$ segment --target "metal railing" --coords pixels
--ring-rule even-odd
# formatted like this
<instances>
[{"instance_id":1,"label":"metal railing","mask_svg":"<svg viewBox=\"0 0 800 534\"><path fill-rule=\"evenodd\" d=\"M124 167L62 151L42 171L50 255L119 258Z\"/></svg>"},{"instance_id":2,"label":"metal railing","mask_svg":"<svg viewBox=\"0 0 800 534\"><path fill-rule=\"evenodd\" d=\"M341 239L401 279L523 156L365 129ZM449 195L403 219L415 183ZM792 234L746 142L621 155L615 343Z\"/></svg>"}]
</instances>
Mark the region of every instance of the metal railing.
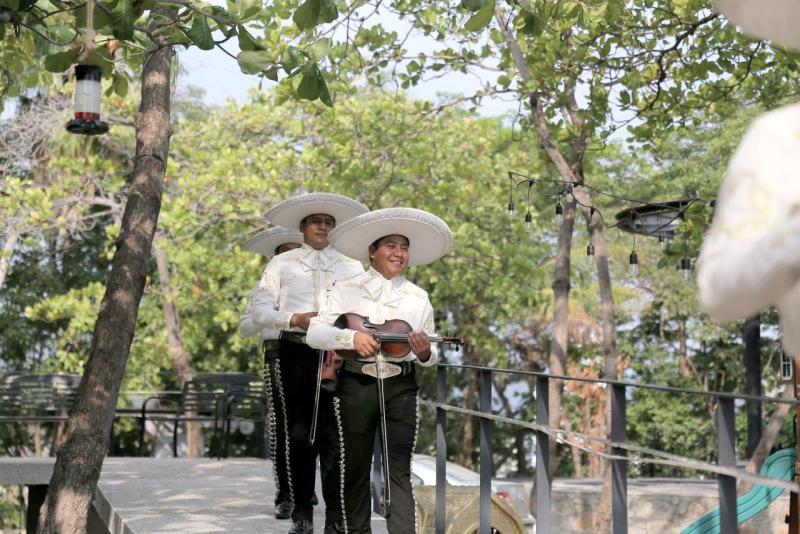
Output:
<instances>
[{"instance_id":1,"label":"metal railing","mask_svg":"<svg viewBox=\"0 0 800 534\"><path fill-rule=\"evenodd\" d=\"M444 534L446 530L446 464L447 452L446 433L448 412L478 417L480 421L480 534L491 534L491 488L493 448L492 437L494 422L500 422L530 429L536 436L535 514L537 534L549 534L552 530L551 510L552 476L550 469L550 440L570 436L603 444L607 452L584 448L588 452L610 460L612 481L612 531L616 534L628 533L627 473L629 461L681 467L716 474L718 482L720 522L720 532L738 533L736 484L738 479L779 487L794 492L800 492L799 483L749 473L736 467L734 413L736 400L797 405L798 401L734 393L696 390L615 380L597 379L470 365L441 364L437 365L436 388L436 401L420 401L436 411L436 494L435 529L437 534ZM626 442L627 388L645 389L666 393L712 397L716 398L717 463L713 464L640 446ZM549 380L587 382L605 385L610 388L610 440L549 427ZM492 414L493 373L515 374L535 378L536 422L524 421ZM447 404L448 370L453 368L476 371L479 375L479 407L477 411Z\"/></svg>"}]
</instances>

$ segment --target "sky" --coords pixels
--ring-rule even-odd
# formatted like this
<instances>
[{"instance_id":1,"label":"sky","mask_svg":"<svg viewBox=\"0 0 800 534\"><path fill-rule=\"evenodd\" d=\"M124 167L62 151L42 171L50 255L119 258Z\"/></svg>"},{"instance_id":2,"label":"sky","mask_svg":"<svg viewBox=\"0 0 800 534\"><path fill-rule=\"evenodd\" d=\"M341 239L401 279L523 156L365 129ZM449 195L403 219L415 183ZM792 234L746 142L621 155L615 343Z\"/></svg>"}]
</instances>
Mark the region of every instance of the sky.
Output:
<instances>
[{"instance_id":1,"label":"sky","mask_svg":"<svg viewBox=\"0 0 800 534\"><path fill-rule=\"evenodd\" d=\"M205 102L212 105L219 105L231 99L240 104L247 100L249 90L258 86L260 77L242 74L235 60L216 48L209 51L199 50L196 46L188 49L178 49L178 61L184 71L178 82L178 90L189 85L201 88L205 91ZM442 95L471 95L480 89L483 82L494 81L498 73L483 71L477 74L448 73L446 76L421 83L411 88L407 92L417 98L439 101ZM496 99L485 98L478 108L478 113L485 116L494 116L515 113L519 107L517 101L507 102ZM417 32L406 40L405 48L411 56L423 51L430 56L431 52L439 48L444 48L442 44ZM408 22L399 20L387 13L380 13L374 19L374 23L380 23L386 28L403 36L410 26ZM229 40L224 46L233 55L239 54L235 40ZM261 89L267 91L275 83L265 79Z\"/></svg>"}]
</instances>

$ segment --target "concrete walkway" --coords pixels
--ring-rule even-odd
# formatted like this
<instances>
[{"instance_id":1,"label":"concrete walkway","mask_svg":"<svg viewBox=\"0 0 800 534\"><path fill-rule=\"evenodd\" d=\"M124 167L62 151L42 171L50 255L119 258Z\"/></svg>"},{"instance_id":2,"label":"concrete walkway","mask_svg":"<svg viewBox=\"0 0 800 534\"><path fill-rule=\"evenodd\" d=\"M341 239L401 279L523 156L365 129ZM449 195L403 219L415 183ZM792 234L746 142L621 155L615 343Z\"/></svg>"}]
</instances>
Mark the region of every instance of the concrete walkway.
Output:
<instances>
[{"instance_id":1,"label":"concrete walkway","mask_svg":"<svg viewBox=\"0 0 800 534\"><path fill-rule=\"evenodd\" d=\"M288 532L290 521L277 521L273 515L274 486L270 462L256 459L229 459L220 461L207 459L106 458L94 503L99 518L111 534L228 533L257 534L279 534ZM1 458L0 463L0 483L13 484L47 483L52 469L53 459ZM315 507L315 531L321 533L324 526L324 507ZM385 520L374 515L373 534L386 534ZM317 495L322 495L317 476Z\"/></svg>"}]
</instances>

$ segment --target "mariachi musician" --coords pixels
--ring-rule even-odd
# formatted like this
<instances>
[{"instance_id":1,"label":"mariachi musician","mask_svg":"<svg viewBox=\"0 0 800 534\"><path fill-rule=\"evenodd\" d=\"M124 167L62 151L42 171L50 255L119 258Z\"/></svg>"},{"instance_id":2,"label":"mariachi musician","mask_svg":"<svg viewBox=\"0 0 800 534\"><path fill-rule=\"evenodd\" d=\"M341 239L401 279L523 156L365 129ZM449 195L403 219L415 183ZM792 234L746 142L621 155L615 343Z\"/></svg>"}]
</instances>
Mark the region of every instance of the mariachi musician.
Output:
<instances>
[{"instance_id":1,"label":"mariachi musician","mask_svg":"<svg viewBox=\"0 0 800 534\"><path fill-rule=\"evenodd\" d=\"M446 254L452 246L452 234L446 223L429 212L410 208L388 208L361 215L337 227L330 235L329 240L342 253L371 265L367 272L336 283L318 316L312 319L307 337L310 346L328 350L355 351L359 359L346 359L339 377L338 394L340 400L345 452L345 505L348 534L370 533L370 464L376 430L381 432L386 473L387 527L390 534L406 534L415 530L415 513L410 474L411 461L418 429L416 366L433 366L437 360L437 351L428 338L434 334L434 313L427 293L402 275L408 265L426 265ZM374 336L358 329L341 329L336 326L341 314L354 313L374 324L405 321L410 331L407 335L408 353L398 358L385 358Z\"/></svg>"},{"instance_id":2,"label":"mariachi musician","mask_svg":"<svg viewBox=\"0 0 800 534\"><path fill-rule=\"evenodd\" d=\"M286 413L288 478L293 504L291 534L307 534L313 532L312 498L314 489L317 456L319 454L323 496L326 510L325 534L343 533L342 485L340 435L337 422L338 400L320 387L323 353L308 346L304 338L309 322L317 313L326 293L336 280L348 278L364 271L360 263L341 254L329 245L328 234L335 226L367 211L363 204L342 195L326 193L305 193L288 199L276 205L265 216L271 223L288 228L299 228L303 236L303 246L272 258L267 266L253 296L251 309L253 321L258 327L281 331L276 370Z\"/></svg>"},{"instance_id":3,"label":"mariachi musician","mask_svg":"<svg viewBox=\"0 0 800 534\"><path fill-rule=\"evenodd\" d=\"M251 313L251 306L254 289L244 313L240 318L240 332L244 337L261 336L264 355L264 379L266 395L268 402L268 428L270 440L270 451L273 463L273 472L276 488L274 515L278 519L290 519L292 508L285 454L286 432L286 423L276 377L276 367L278 356L278 346L279 330L266 328L262 329L253 324ZM261 255L268 259L293 249L300 248L303 241L303 235L300 231L279 227L273 227L259 232L244 243L243 248Z\"/></svg>"}]
</instances>

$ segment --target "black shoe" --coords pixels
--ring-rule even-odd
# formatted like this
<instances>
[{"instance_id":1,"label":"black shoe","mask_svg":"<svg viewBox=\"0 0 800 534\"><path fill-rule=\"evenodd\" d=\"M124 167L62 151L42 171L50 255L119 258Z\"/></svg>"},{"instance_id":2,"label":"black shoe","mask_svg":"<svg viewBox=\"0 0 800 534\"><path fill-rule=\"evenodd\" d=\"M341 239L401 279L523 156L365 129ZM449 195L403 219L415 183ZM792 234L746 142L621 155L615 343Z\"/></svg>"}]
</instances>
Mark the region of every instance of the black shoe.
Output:
<instances>
[{"instance_id":1,"label":"black shoe","mask_svg":"<svg viewBox=\"0 0 800 534\"><path fill-rule=\"evenodd\" d=\"M304 519L294 520L292 526L288 532L290 534L313 534L313 525L312 521Z\"/></svg>"},{"instance_id":2,"label":"black shoe","mask_svg":"<svg viewBox=\"0 0 800 534\"><path fill-rule=\"evenodd\" d=\"M325 527L323 534L343 534L346 532L344 522L341 520L330 520L326 519Z\"/></svg>"},{"instance_id":3,"label":"black shoe","mask_svg":"<svg viewBox=\"0 0 800 534\"><path fill-rule=\"evenodd\" d=\"M312 506L314 506L318 505L318 498L316 492L314 492L310 501Z\"/></svg>"},{"instance_id":4,"label":"black shoe","mask_svg":"<svg viewBox=\"0 0 800 534\"><path fill-rule=\"evenodd\" d=\"M283 501L276 504L274 514L276 519L281 519L279 520L290 519L293 508L293 504L289 501Z\"/></svg>"}]
</instances>

